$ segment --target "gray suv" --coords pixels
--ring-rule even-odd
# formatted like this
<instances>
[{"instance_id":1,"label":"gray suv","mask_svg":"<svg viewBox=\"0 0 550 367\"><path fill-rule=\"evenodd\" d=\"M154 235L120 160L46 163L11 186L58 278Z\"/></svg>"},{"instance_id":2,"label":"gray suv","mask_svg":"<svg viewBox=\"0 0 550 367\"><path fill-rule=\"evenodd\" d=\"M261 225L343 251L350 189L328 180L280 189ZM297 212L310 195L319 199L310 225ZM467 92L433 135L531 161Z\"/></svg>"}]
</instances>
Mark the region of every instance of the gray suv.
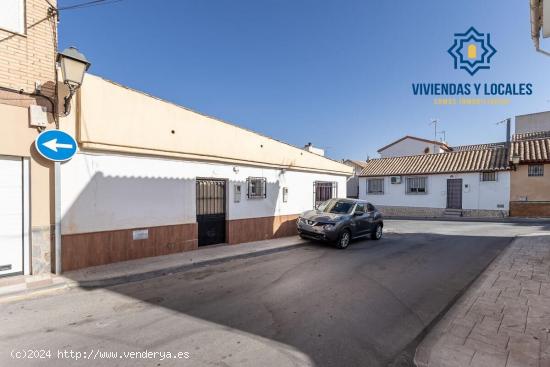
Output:
<instances>
[{"instance_id":1,"label":"gray suv","mask_svg":"<svg viewBox=\"0 0 550 367\"><path fill-rule=\"evenodd\" d=\"M351 199L330 199L319 206L317 210L308 211L301 214L297 221L297 226L299 234L301 238L325 241L330 242L334 242L338 248L343 249L347 248L352 239L366 236L370 236L371 239L378 240L382 237L383 225L383 221L382 214L370 203L361 200Z\"/></svg>"}]
</instances>

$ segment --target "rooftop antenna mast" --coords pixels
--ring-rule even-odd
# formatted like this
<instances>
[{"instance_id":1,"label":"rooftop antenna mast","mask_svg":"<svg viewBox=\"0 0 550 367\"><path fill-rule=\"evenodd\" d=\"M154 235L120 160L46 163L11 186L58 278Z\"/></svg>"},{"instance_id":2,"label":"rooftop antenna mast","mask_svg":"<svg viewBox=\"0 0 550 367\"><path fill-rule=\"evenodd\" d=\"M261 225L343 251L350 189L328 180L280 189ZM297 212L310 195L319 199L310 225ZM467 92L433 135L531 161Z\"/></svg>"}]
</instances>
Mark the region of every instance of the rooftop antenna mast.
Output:
<instances>
[{"instance_id":1,"label":"rooftop antenna mast","mask_svg":"<svg viewBox=\"0 0 550 367\"><path fill-rule=\"evenodd\" d=\"M438 134L443 136L442 142L446 143L446 132L447 131L443 130L439 132L438 133Z\"/></svg>"},{"instance_id":2,"label":"rooftop antenna mast","mask_svg":"<svg viewBox=\"0 0 550 367\"><path fill-rule=\"evenodd\" d=\"M432 118L430 124L431 126L433 123L434 127L434 138L433 153L436 153L436 147L437 135L438 134L437 130L437 126L439 122L439 120L434 118Z\"/></svg>"}]
</instances>

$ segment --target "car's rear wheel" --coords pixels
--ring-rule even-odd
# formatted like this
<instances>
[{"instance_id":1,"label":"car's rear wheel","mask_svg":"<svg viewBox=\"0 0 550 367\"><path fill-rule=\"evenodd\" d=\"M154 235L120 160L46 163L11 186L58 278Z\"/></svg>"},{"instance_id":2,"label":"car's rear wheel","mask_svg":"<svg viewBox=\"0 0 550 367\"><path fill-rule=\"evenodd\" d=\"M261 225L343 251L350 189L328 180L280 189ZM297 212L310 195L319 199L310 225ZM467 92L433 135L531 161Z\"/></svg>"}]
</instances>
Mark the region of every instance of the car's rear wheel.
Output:
<instances>
[{"instance_id":1,"label":"car's rear wheel","mask_svg":"<svg viewBox=\"0 0 550 367\"><path fill-rule=\"evenodd\" d=\"M346 229L341 232L336 244L337 248L342 249L344 249L348 247L351 240L351 233L350 231Z\"/></svg>"},{"instance_id":2,"label":"car's rear wheel","mask_svg":"<svg viewBox=\"0 0 550 367\"><path fill-rule=\"evenodd\" d=\"M372 232L371 233L371 239L376 240L378 240L382 238L383 232L383 228L381 224L377 224L377 225L374 231Z\"/></svg>"}]
</instances>

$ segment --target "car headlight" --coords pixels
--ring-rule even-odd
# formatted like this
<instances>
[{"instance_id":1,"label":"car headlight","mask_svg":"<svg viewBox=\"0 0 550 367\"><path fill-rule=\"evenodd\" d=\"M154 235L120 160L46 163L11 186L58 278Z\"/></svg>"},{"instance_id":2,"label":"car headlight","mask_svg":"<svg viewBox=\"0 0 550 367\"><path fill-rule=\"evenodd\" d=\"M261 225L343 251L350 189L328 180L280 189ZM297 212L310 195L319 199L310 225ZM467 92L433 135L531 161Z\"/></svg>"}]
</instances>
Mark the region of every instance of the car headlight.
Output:
<instances>
[{"instance_id":1,"label":"car headlight","mask_svg":"<svg viewBox=\"0 0 550 367\"><path fill-rule=\"evenodd\" d=\"M334 228L334 224L325 224L323 227L324 230L332 230Z\"/></svg>"}]
</instances>

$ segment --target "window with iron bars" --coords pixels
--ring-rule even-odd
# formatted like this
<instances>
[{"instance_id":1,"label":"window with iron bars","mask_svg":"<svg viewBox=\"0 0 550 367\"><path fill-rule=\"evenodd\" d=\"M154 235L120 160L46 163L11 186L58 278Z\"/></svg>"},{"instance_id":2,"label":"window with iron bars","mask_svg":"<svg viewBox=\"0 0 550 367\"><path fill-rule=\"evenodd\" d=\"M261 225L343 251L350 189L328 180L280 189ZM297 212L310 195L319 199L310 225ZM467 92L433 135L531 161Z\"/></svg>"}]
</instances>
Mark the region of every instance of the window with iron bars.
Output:
<instances>
[{"instance_id":1,"label":"window with iron bars","mask_svg":"<svg viewBox=\"0 0 550 367\"><path fill-rule=\"evenodd\" d=\"M427 192L427 178L425 177L408 177L406 183L406 193L409 194L426 194Z\"/></svg>"},{"instance_id":2,"label":"window with iron bars","mask_svg":"<svg viewBox=\"0 0 550 367\"><path fill-rule=\"evenodd\" d=\"M480 176L480 180L483 182L492 181L497 181L497 172L493 172L495 171L491 172L481 172Z\"/></svg>"},{"instance_id":3,"label":"window with iron bars","mask_svg":"<svg viewBox=\"0 0 550 367\"><path fill-rule=\"evenodd\" d=\"M247 186L248 188L247 193L247 197L251 199L254 198L266 198L267 193L266 186L266 178L262 177L249 177L247 180Z\"/></svg>"},{"instance_id":4,"label":"window with iron bars","mask_svg":"<svg viewBox=\"0 0 550 367\"><path fill-rule=\"evenodd\" d=\"M367 182L367 193L370 194L384 194L384 179L382 178L378 178L374 179L368 179Z\"/></svg>"},{"instance_id":5,"label":"window with iron bars","mask_svg":"<svg viewBox=\"0 0 550 367\"><path fill-rule=\"evenodd\" d=\"M540 164L535 164L537 165L529 165L528 168L528 176L537 177L544 176L544 165Z\"/></svg>"},{"instance_id":6,"label":"window with iron bars","mask_svg":"<svg viewBox=\"0 0 550 367\"><path fill-rule=\"evenodd\" d=\"M332 198L337 197L337 182L330 182L314 181L314 207L317 208L319 204Z\"/></svg>"}]
</instances>

